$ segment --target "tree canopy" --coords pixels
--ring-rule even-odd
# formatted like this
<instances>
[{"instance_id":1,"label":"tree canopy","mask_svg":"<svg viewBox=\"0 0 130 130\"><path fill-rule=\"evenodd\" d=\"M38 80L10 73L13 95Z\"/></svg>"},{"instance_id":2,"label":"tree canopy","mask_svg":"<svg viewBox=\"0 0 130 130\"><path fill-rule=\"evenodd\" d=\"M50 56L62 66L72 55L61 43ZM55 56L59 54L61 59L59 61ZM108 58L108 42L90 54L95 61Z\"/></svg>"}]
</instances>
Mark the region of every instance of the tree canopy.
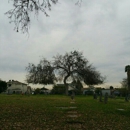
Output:
<instances>
[{"instance_id":1,"label":"tree canopy","mask_svg":"<svg viewBox=\"0 0 130 130\"><path fill-rule=\"evenodd\" d=\"M92 66L86 58L84 58L83 53L75 50L76 51L67 52L63 55L59 55L59 54L53 57L52 61L48 61L47 59L41 59L39 64L37 65L35 65L31 63L30 62L27 68L26 66L27 73L26 80L28 83L41 84L53 84L58 81L63 81L65 86L66 86L66 95L68 92L68 80L72 81L77 80L83 81L88 85L96 85L104 83L105 77L101 76L100 72L95 69L96 68Z\"/></svg>"},{"instance_id":2,"label":"tree canopy","mask_svg":"<svg viewBox=\"0 0 130 130\"><path fill-rule=\"evenodd\" d=\"M7 84L4 80L3 82L0 78L0 93L4 92L7 88Z\"/></svg>"},{"instance_id":3,"label":"tree canopy","mask_svg":"<svg viewBox=\"0 0 130 130\"><path fill-rule=\"evenodd\" d=\"M34 12L36 16L37 14L38 16L39 12L43 12L46 16L49 16L47 12L49 10L51 10L52 6L53 5L58 3L60 1L58 0L10 0L13 1L13 9L8 10L5 14L8 15L9 20L10 18L10 23L14 22L13 23L15 24L15 28L14 28L18 33L21 28L21 30L24 34L24 32L28 32L29 26L31 21L30 16L30 14ZM82 0L77 0L76 4L80 5Z\"/></svg>"}]
</instances>

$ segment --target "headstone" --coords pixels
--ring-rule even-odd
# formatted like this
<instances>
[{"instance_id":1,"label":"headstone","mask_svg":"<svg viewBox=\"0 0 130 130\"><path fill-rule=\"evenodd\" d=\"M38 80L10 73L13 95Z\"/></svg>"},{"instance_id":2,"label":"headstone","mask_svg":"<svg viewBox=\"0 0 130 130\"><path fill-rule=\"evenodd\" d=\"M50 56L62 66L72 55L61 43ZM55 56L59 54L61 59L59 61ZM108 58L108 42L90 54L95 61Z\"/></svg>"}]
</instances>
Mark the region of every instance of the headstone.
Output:
<instances>
[{"instance_id":1,"label":"headstone","mask_svg":"<svg viewBox=\"0 0 130 130\"><path fill-rule=\"evenodd\" d=\"M93 95L94 100L95 99L97 99L97 94L95 92Z\"/></svg>"},{"instance_id":2,"label":"headstone","mask_svg":"<svg viewBox=\"0 0 130 130\"><path fill-rule=\"evenodd\" d=\"M129 96L127 94L125 97L125 101L128 102L129 102Z\"/></svg>"},{"instance_id":3,"label":"headstone","mask_svg":"<svg viewBox=\"0 0 130 130\"><path fill-rule=\"evenodd\" d=\"M74 91L72 91L71 98L73 101L75 96L75 95Z\"/></svg>"},{"instance_id":4,"label":"headstone","mask_svg":"<svg viewBox=\"0 0 130 130\"><path fill-rule=\"evenodd\" d=\"M26 93L29 97L31 92L31 87L29 86L27 86L27 90Z\"/></svg>"},{"instance_id":5,"label":"headstone","mask_svg":"<svg viewBox=\"0 0 130 130\"><path fill-rule=\"evenodd\" d=\"M108 93L106 92L104 96L104 103L106 104L108 101Z\"/></svg>"},{"instance_id":6,"label":"headstone","mask_svg":"<svg viewBox=\"0 0 130 130\"><path fill-rule=\"evenodd\" d=\"M120 111L126 111L123 109L116 109Z\"/></svg>"},{"instance_id":7,"label":"headstone","mask_svg":"<svg viewBox=\"0 0 130 130\"><path fill-rule=\"evenodd\" d=\"M99 96L99 102L102 102L102 93L100 91Z\"/></svg>"}]
</instances>

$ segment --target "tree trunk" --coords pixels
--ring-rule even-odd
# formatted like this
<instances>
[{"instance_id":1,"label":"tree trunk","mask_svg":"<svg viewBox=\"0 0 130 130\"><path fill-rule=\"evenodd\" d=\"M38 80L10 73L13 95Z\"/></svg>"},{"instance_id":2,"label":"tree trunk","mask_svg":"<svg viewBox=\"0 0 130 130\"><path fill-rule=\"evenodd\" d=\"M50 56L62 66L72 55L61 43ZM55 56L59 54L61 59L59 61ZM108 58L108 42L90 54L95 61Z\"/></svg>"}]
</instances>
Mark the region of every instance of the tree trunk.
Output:
<instances>
[{"instance_id":1,"label":"tree trunk","mask_svg":"<svg viewBox=\"0 0 130 130\"><path fill-rule=\"evenodd\" d=\"M130 90L130 70L128 70L127 73L127 77L128 87L129 92Z\"/></svg>"},{"instance_id":2,"label":"tree trunk","mask_svg":"<svg viewBox=\"0 0 130 130\"><path fill-rule=\"evenodd\" d=\"M66 82L67 78L71 75L69 73L66 77L65 75L64 82L64 83L66 90L65 94L68 95L68 84Z\"/></svg>"}]
</instances>

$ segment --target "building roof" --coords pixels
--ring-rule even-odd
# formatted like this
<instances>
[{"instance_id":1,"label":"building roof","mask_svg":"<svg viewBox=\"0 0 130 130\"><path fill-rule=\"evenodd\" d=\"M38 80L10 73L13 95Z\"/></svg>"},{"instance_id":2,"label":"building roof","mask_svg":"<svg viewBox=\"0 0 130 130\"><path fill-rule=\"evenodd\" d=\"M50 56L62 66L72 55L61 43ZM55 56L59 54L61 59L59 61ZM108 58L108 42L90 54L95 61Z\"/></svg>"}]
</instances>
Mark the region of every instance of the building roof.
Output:
<instances>
[{"instance_id":1,"label":"building roof","mask_svg":"<svg viewBox=\"0 0 130 130\"><path fill-rule=\"evenodd\" d=\"M13 80L10 80L6 83L9 84L15 84L19 85L17 84L27 85L27 84L20 82L16 80L17 81Z\"/></svg>"}]
</instances>

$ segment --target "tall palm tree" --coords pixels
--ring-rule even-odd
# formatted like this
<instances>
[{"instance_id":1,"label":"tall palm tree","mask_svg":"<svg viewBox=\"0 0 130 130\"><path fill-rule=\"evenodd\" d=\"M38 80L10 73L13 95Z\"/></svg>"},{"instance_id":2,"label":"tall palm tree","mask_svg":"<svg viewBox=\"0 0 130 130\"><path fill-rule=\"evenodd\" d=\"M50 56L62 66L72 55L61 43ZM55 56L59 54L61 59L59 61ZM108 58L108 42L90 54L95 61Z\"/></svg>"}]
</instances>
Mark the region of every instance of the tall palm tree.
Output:
<instances>
[{"instance_id":1,"label":"tall palm tree","mask_svg":"<svg viewBox=\"0 0 130 130\"><path fill-rule=\"evenodd\" d=\"M127 72L127 77L128 89L130 92L130 65L126 65L128 66L125 66L125 72Z\"/></svg>"}]
</instances>

